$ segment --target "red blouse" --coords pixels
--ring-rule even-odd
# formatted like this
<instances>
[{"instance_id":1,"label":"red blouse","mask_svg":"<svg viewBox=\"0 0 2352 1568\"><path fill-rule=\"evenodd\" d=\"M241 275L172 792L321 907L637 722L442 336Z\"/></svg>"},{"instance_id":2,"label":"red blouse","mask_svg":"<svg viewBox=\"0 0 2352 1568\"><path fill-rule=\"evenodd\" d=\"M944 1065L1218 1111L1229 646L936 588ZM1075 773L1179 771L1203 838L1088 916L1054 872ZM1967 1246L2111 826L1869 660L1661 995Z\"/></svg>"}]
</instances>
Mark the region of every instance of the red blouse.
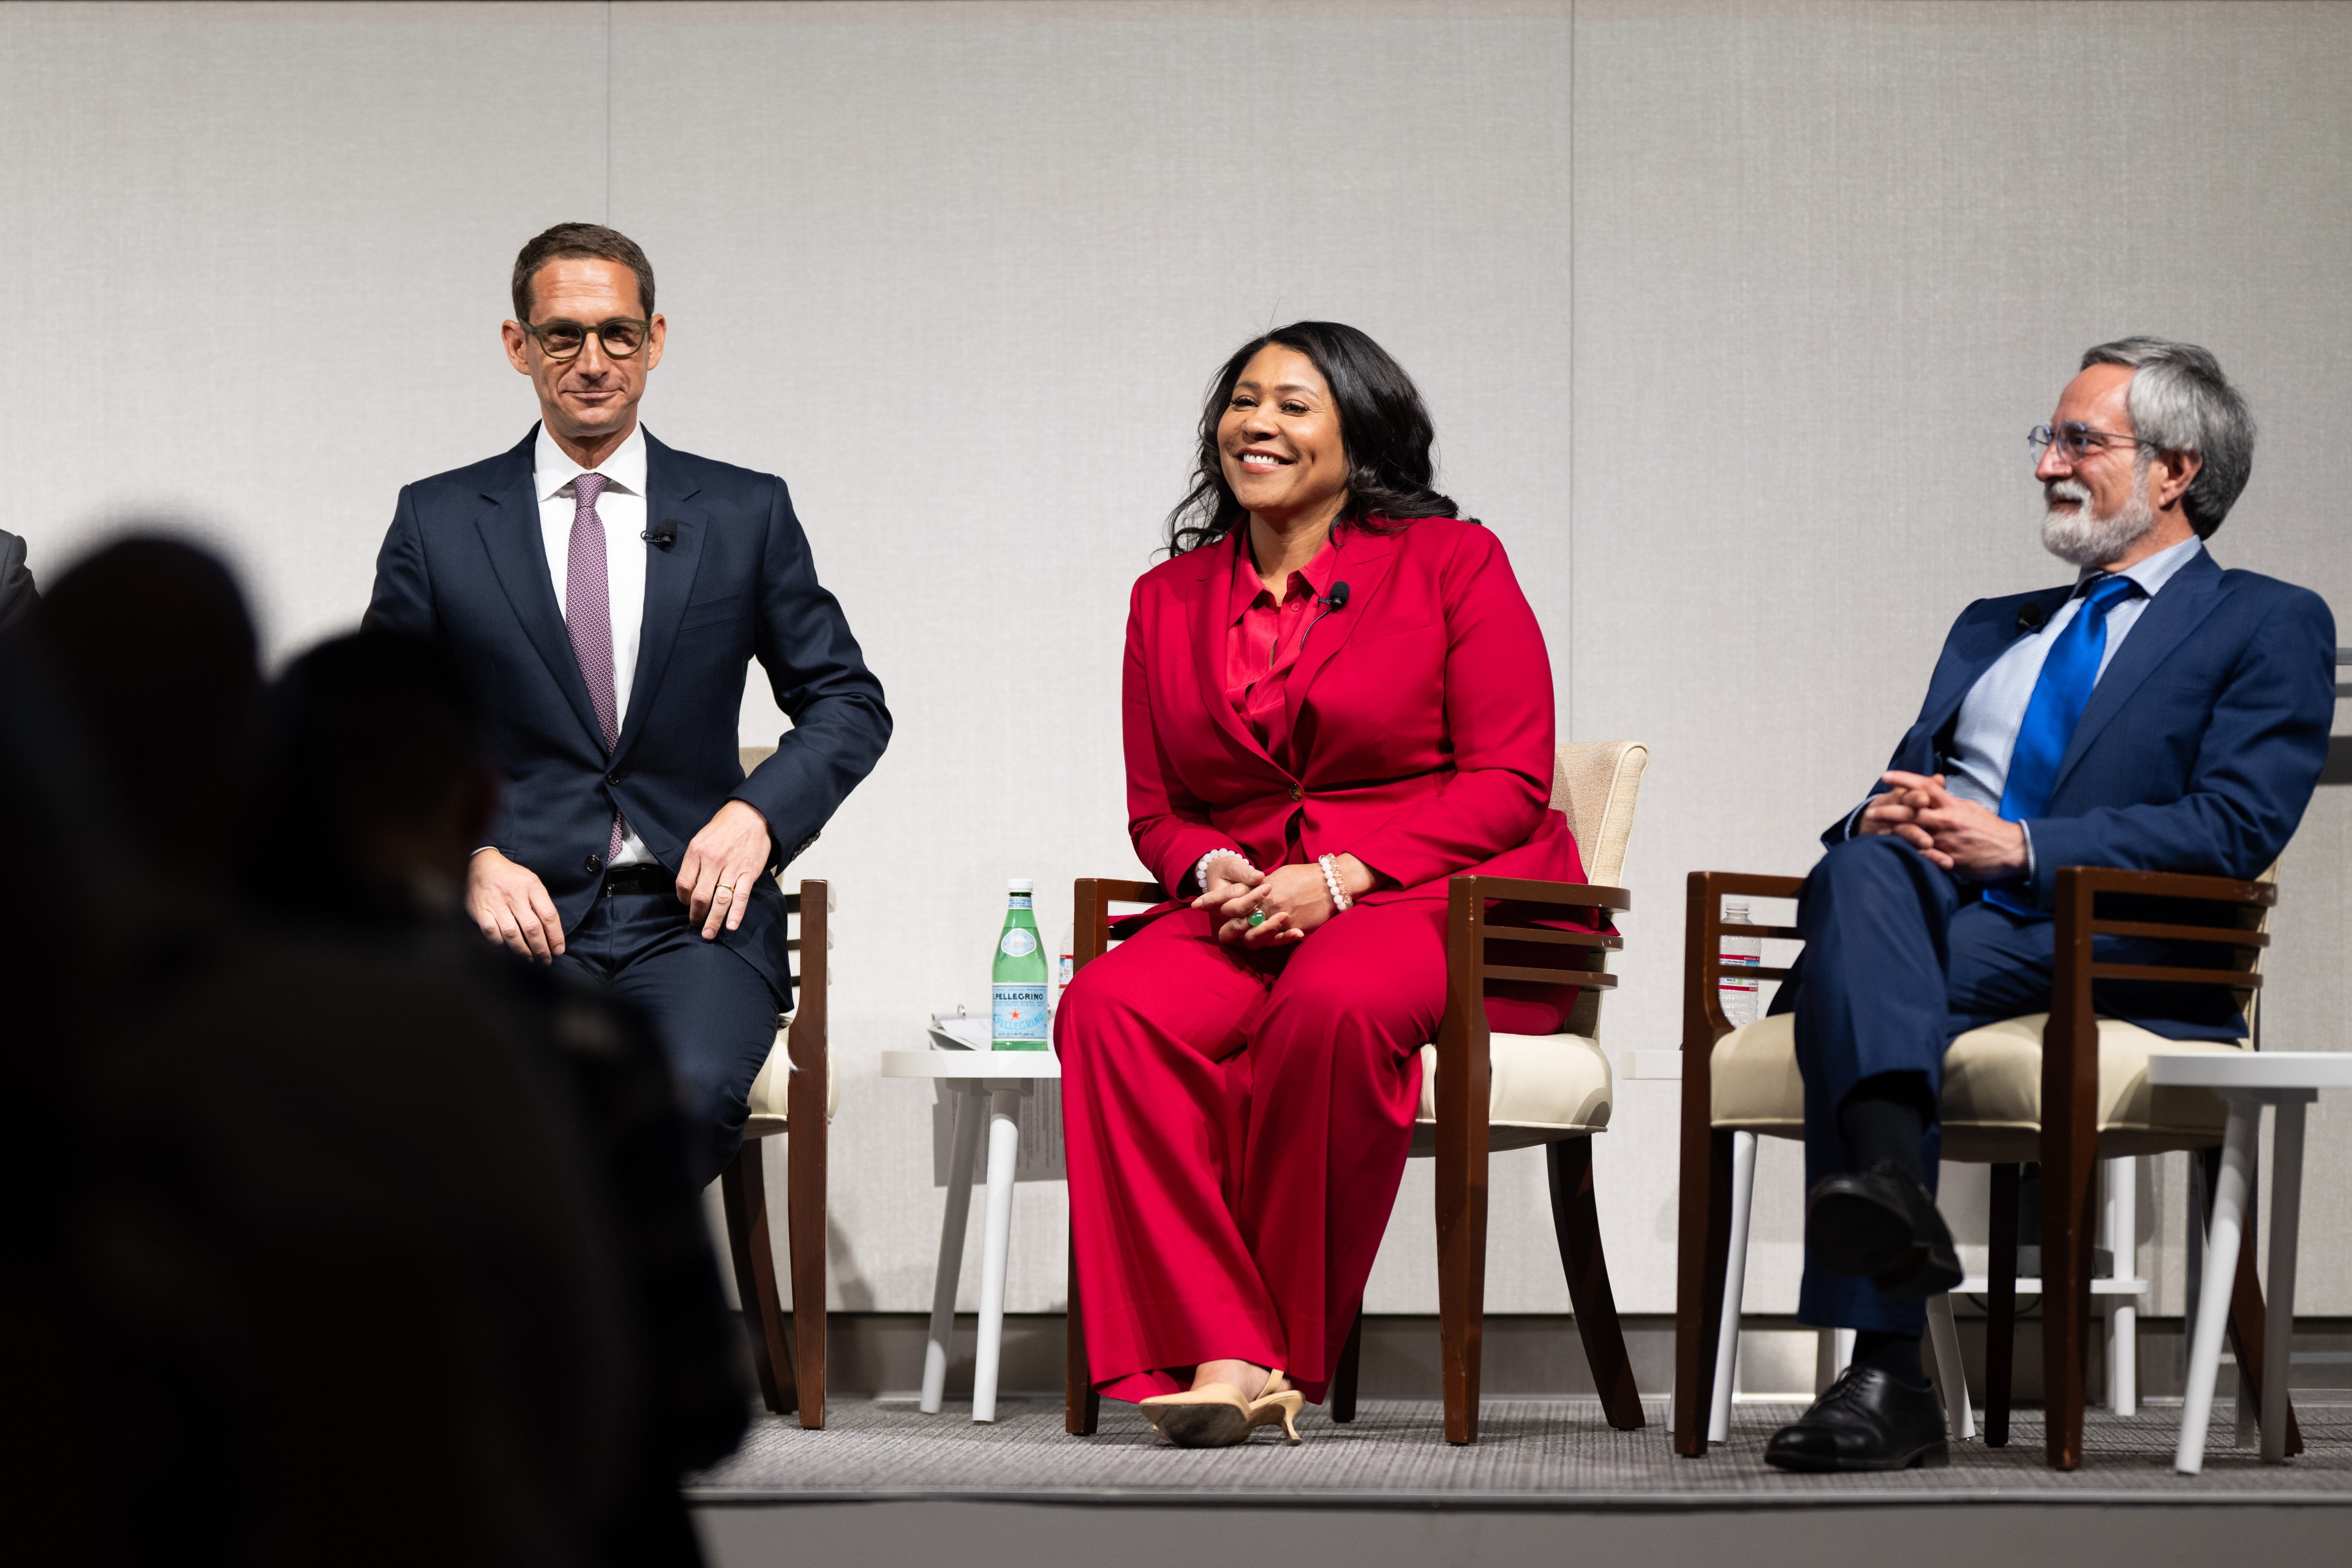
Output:
<instances>
[{"instance_id":1,"label":"red blouse","mask_svg":"<svg viewBox=\"0 0 2352 1568\"><path fill-rule=\"evenodd\" d=\"M1255 565L1245 524L1234 530L1223 685L1227 700L1271 758L1292 767L1286 684L1315 620L1328 608L1318 601L1328 595L1339 572L1340 545L1329 539L1307 564L1290 573L1280 602L1266 589Z\"/></svg>"}]
</instances>

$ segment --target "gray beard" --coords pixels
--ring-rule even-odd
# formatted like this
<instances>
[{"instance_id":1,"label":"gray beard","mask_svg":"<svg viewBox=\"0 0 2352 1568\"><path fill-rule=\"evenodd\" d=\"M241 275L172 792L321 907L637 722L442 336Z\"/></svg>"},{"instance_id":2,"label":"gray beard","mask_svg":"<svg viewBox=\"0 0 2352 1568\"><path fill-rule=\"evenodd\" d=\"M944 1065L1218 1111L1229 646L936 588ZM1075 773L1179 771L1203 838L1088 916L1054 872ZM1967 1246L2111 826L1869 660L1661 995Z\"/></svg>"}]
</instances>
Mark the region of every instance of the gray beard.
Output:
<instances>
[{"instance_id":1,"label":"gray beard","mask_svg":"<svg viewBox=\"0 0 2352 1568\"><path fill-rule=\"evenodd\" d=\"M2092 513L2088 490L2072 481L2061 480L2053 489L2060 497L2079 502L2072 513L2050 507L2042 520L2042 543L2052 554L2079 568L2097 567L2118 557L2156 525L2156 517L2145 496L2137 492L2113 514L2102 518Z\"/></svg>"}]
</instances>

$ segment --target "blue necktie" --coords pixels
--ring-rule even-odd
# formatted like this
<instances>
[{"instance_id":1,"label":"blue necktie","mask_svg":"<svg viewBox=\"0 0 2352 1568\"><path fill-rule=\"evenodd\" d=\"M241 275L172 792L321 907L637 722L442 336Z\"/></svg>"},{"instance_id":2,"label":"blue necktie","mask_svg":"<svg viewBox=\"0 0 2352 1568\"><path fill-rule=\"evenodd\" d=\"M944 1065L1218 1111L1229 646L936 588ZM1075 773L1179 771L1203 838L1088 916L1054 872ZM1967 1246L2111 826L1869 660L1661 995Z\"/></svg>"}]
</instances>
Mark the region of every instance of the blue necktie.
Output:
<instances>
[{"instance_id":1,"label":"blue necktie","mask_svg":"<svg viewBox=\"0 0 2352 1568\"><path fill-rule=\"evenodd\" d=\"M2107 612L2138 590L2135 581L2115 574L2091 578L2081 592L2085 602L2054 640L2043 662L2021 725L2008 769L1999 813L2004 820L2020 821L2045 815L2062 762L2096 682L2105 649ZM1988 889L1985 900L2021 915L2038 913L2029 900L1998 889Z\"/></svg>"}]
</instances>

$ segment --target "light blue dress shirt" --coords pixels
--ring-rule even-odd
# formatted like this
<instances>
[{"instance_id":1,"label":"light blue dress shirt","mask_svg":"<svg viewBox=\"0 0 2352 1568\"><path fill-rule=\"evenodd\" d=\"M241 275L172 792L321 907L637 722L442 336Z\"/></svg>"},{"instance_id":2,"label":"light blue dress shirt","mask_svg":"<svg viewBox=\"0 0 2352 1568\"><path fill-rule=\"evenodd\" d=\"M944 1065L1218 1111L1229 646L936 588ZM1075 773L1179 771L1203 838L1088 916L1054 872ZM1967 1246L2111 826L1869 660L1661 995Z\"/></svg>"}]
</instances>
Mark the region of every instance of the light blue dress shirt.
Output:
<instances>
[{"instance_id":1,"label":"light blue dress shirt","mask_svg":"<svg viewBox=\"0 0 2352 1568\"><path fill-rule=\"evenodd\" d=\"M2057 637L2080 611L2084 601L2079 593L2063 603L2038 632L2019 638L1983 673L1964 699L1955 723L1951 751L1946 759L1947 786L1952 794L1998 813L2015 742L2041 670ZM2101 678L2156 594L2204 547L2201 540L2194 537L2147 557L2121 573L2144 590L2112 607L2106 617L2106 638L2099 672ZM2031 827L2026 827L2029 880L2034 871ZM1849 817L1849 833L1858 825L1862 805ZM2078 579L2077 588L2095 573L2086 569Z\"/></svg>"}]
</instances>

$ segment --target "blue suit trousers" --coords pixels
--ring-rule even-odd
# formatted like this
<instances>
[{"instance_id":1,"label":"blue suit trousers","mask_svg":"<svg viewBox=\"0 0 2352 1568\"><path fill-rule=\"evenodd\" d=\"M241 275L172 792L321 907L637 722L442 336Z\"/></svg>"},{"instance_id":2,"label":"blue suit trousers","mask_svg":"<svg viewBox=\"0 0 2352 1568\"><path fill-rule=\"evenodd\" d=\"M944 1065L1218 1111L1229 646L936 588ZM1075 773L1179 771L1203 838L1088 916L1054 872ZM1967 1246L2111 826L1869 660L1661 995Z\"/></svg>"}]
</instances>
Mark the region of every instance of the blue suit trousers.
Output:
<instances>
[{"instance_id":1,"label":"blue suit trousers","mask_svg":"<svg viewBox=\"0 0 2352 1568\"><path fill-rule=\"evenodd\" d=\"M1856 1167L1836 1114L1847 1095L1864 1080L1887 1072L1922 1074L1932 1103L1940 1104L1945 1051L1958 1034L2001 1020L2050 1008L2055 927L2046 917L2016 915L1978 900L1975 891L1895 836L1874 836L1847 839L1830 847L1803 885L1797 921L1807 944L1772 1011L1793 1013L1795 1050L1805 1088L1807 1186ZM2245 1027L2223 991L2101 982L2093 991L2095 1008L2174 1039L2238 1039ZM1922 1303L1887 1301L1868 1280L1828 1274L1807 1262L1798 1313L1805 1323L1918 1335L1925 1327ZM2198 965L2214 963L2209 952L2141 939L2099 937L2094 952L2099 962ZM1931 1192L1937 1185L1941 1125L1931 1120L1922 1139L1921 1162Z\"/></svg>"},{"instance_id":2,"label":"blue suit trousers","mask_svg":"<svg viewBox=\"0 0 2352 1568\"><path fill-rule=\"evenodd\" d=\"M1933 1101L1940 1100L1944 1053L1957 1034L2000 1019L2046 1010L2050 1004L2053 940L2051 921L2016 916L1974 899L1973 890L1895 836L1850 838L1831 848L1807 878L1797 919L1807 942L1798 971L1775 1002L1775 1011L1792 1011L1796 1050L1805 1087L1807 1186L1855 1168L1853 1154L1838 1126L1838 1109L1855 1085L1883 1073L1922 1074ZM1886 1300L1868 1280L1830 1274L1807 1262L1798 1313L1805 1323L1916 1334L1924 1331L1923 1304ZM1931 1121L1923 1137L1920 1160L1932 1192L1938 1175L1940 1125Z\"/></svg>"},{"instance_id":3,"label":"blue suit trousers","mask_svg":"<svg viewBox=\"0 0 2352 1568\"><path fill-rule=\"evenodd\" d=\"M734 1156L747 1120L749 1090L774 1044L782 1005L765 977L740 952L718 941L704 941L673 894L617 891L606 885L567 938L565 953L556 962L600 982L648 1016L670 1067L698 1184L714 1180Z\"/></svg>"}]
</instances>

